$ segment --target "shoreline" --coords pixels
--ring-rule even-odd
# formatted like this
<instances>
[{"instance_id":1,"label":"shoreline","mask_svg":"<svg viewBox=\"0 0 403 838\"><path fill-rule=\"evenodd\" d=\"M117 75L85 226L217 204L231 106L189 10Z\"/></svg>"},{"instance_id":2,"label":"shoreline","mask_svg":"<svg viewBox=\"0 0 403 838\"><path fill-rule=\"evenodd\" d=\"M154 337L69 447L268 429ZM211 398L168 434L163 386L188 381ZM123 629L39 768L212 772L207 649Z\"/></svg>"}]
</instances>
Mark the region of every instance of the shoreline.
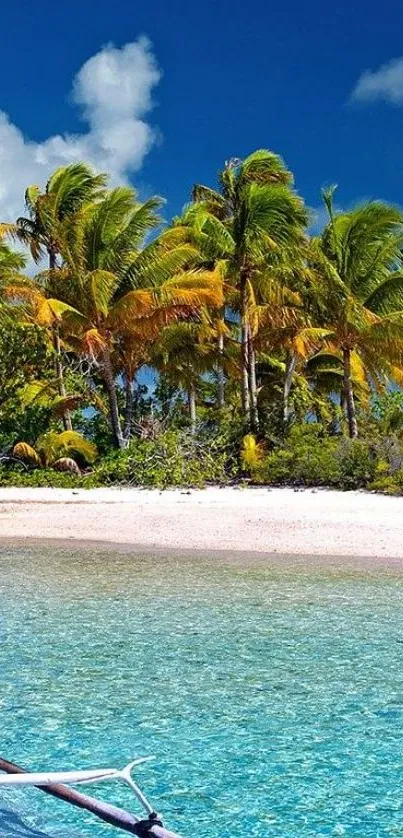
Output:
<instances>
[{"instance_id":1,"label":"shoreline","mask_svg":"<svg viewBox=\"0 0 403 838\"><path fill-rule=\"evenodd\" d=\"M269 568L273 571L282 570L301 572L325 571L336 574L371 572L401 576L403 572L403 557L374 556L324 555L300 553L293 554L232 550L207 550L194 548L150 547L138 543L54 538L13 538L0 536L0 557L3 551L28 550L34 554L38 551L60 552L68 554L67 558L78 553L89 553L108 557L112 555L121 558L128 557L154 560L159 563L165 560L175 560L180 563L188 561L207 562L213 562L219 566L228 566L253 569L257 570L262 567Z\"/></svg>"},{"instance_id":2,"label":"shoreline","mask_svg":"<svg viewBox=\"0 0 403 838\"><path fill-rule=\"evenodd\" d=\"M0 545L25 545L48 542L76 548L85 544L102 549L118 549L149 554L214 555L219 558L242 556L256 561L290 558L317 562L324 559L359 562L403 567L403 498L356 492L340 492L324 489L257 488L214 487L198 490L165 490L108 488L87 490L18 488L0 488Z\"/></svg>"}]
</instances>

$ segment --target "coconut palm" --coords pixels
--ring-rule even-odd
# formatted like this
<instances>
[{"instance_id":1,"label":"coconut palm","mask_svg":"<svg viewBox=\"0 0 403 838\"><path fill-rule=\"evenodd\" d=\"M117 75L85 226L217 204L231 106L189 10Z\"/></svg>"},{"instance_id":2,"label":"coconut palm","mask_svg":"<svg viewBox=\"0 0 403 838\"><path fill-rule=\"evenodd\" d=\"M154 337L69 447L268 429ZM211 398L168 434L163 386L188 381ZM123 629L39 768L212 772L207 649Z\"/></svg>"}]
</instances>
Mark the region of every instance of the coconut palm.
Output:
<instances>
[{"instance_id":1,"label":"coconut palm","mask_svg":"<svg viewBox=\"0 0 403 838\"><path fill-rule=\"evenodd\" d=\"M22 253L14 250L1 238L1 228L0 230L0 286L4 288L8 283L19 277L21 272L26 266L26 256Z\"/></svg>"},{"instance_id":2,"label":"coconut palm","mask_svg":"<svg viewBox=\"0 0 403 838\"><path fill-rule=\"evenodd\" d=\"M314 302L318 324L329 331L328 344L332 351L339 353L343 364L343 395L350 437L356 437L358 433L354 396L352 366L352 355L358 356L372 382L401 378L401 366L403 362L403 278L401 253L403 242L403 213L396 208L381 202L366 203L349 212L336 213L333 204L334 187L322 193L329 219L321 236L313 241L310 250L311 265L321 280L322 290Z\"/></svg>"},{"instance_id":3,"label":"coconut palm","mask_svg":"<svg viewBox=\"0 0 403 838\"><path fill-rule=\"evenodd\" d=\"M32 466L52 467L58 470L67 471L79 474L80 470L77 460L86 464L90 464L97 458L97 448L93 443L82 437L79 433L72 431L64 431L60 433L49 431L38 438L34 447L24 442L20 442L15 445L12 452L13 457Z\"/></svg>"},{"instance_id":4,"label":"coconut palm","mask_svg":"<svg viewBox=\"0 0 403 838\"><path fill-rule=\"evenodd\" d=\"M89 204L103 196L107 180L107 174L96 174L84 161L58 168L50 177L43 193L38 185L32 185L27 188L24 198L29 216L18 218L16 223L17 235L29 248L34 261L38 263L47 255L50 269L56 267L58 258L65 243L66 236L74 223L74 216Z\"/></svg>"},{"instance_id":5,"label":"coconut palm","mask_svg":"<svg viewBox=\"0 0 403 838\"><path fill-rule=\"evenodd\" d=\"M233 251L233 242L231 237L222 225L220 221L216 222L215 216L210 214L201 200L185 207L181 216L174 220L174 228L181 230L183 236L195 245L200 255L200 265L209 270L215 270L221 273L224 291L224 304L221 311L209 312L208 315L214 327L215 337L217 348L216 360L214 365L217 382L217 405L219 409L223 409L225 405L225 385L226 381L225 368L225 349L226 339L232 334L227 319L226 293L227 287L226 278L228 270L228 257Z\"/></svg>"},{"instance_id":6,"label":"coconut palm","mask_svg":"<svg viewBox=\"0 0 403 838\"><path fill-rule=\"evenodd\" d=\"M26 265L27 260L25 255L21 252L12 249L5 239L9 235L13 236L15 233L15 225L9 224L0 224L0 305L3 306L13 301L13 295L11 289L14 285L21 284L26 280L22 273Z\"/></svg>"},{"instance_id":7,"label":"coconut palm","mask_svg":"<svg viewBox=\"0 0 403 838\"><path fill-rule=\"evenodd\" d=\"M256 343L258 349L280 352L280 357L284 355L284 365L282 395L283 399L282 410L284 430L288 427L291 417L290 397L296 371L303 374L306 363L310 357L318 352L321 346L331 333L326 329L310 325L308 313L304 309L302 305L298 308L286 306L277 310L269 305L265 304L255 314L259 319L257 330Z\"/></svg>"},{"instance_id":8,"label":"coconut palm","mask_svg":"<svg viewBox=\"0 0 403 838\"><path fill-rule=\"evenodd\" d=\"M169 230L144 246L144 238L159 222L158 211L162 199L152 198L142 204L137 201L134 191L128 187L119 187L111 191L87 212L76 232L76 241L69 251L60 269L47 271L42 277L51 306L63 305L63 333L70 346L78 352L91 357L103 379L108 396L111 425L115 444L122 449L126 445L119 412L115 377L121 373L131 383L136 363L141 363L146 346L158 336L162 328L173 320L186 316L194 317L204 303L222 304L221 278L212 271L196 270L198 254L194 246L184 243L181 230Z\"/></svg>"},{"instance_id":9,"label":"coconut palm","mask_svg":"<svg viewBox=\"0 0 403 838\"><path fill-rule=\"evenodd\" d=\"M254 287L257 280L270 284L273 273L273 266L291 258L290 254L298 249L303 241L303 231L307 221L307 215L302 201L292 189L292 176L279 156L265 150L255 152L242 161L236 159L228 162L220 176L220 191L215 191L203 186L194 186L193 197L196 202L201 203L206 220L201 230L221 248L221 255L227 262L227 279L235 290L241 325L242 378L241 383L242 404L246 425L257 426L257 394L255 364L255 349L250 320L250 303L254 296Z\"/></svg>"},{"instance_id":10,"label":"coconut palm","mask_svg":"<svg viewBox=\"0 0 403 838\"><path fill-rule=\"evenodd\" d=\"M22 315L21 300L18 300L18 291L16 294L16 289L25 283L25 279L21 273L26 264L26 258L22 253L14 251L2 238L7 232L7 230L2 231L2 225L0 225L0 314L1 318L8 317L16 317ZM19 308L15 305L19 301Z\"/></svg>"},{"instance_id":11,"label":"coconut palm","mask_svg":"<svg viewBox=\"0 0 403 838\"><path fill-rule=\"evenodd\" d=\"M200 318L196 321L178 322L166 327L151 349L150 358L152 365L165 374L169 380L186 392L191 431L195 434L197 426L197 389L202 375L210 373L216 367L218 358L222 365L224 360L220 353L216 323L211 322L206 311L202 311ZM216 406L221 407L219 392Z\"/></svg>"},{"instance_id":12,"label":"coconut palm","mask_svg":"<svg viewBox=\"0 0 403 838\"><path fill-rule=\"evenodd\" d=\"M307 249L305 244L284 254L280 260L273 260L269 269L260 273L256 278L250 292L249 313L250 327L256 349L267 357L273 357L273 353L278 353L283 369L283 404L282 408L284 429L288 426L291 414L290 403L290 395L295 373L313 351L316 351L327 334L327 330L316 325L312 317L309 304L312 291L312 285L316 278L306 262Z\"/></svg>"},{"instance_id":13,"label":"coconut palm","mask_svg":"<svg viewBox=\"0 0 403 838\"><path fill-rule=\"evenodd\" d=\"M319 400L325 399L333 408L337 407L336 395L340 394L340 400L339 405L342 417L346 410L343 382L344 375L343 366L343 358L340 352L333 351L329 348L321 348L318 352L310 353L302 368L302 373L312 393L317 395ZM374 383L368 375L360 356L355 352L351 352L351 374L354 398L361 406L368 407Z\"/></svg>"},{"instance_id":14,"label":"coconut palm","mask_svg":"<svg viewBox=\"0 0 403 838\"><path fill-rule=\"evenodd\" d=\"M39 263L47 256L50 270L56 270L62 249L66 257L69 242L74 236L76 225L80 223L80 216L87 206L100 198L103 194L107 179L106 174L96 174L86 163L81 162L58 168L50 177L43 193L38 185L31 185L26 189L25 200L28 216L18 218L16 224L16 233L19 239L28 246L35 263ZM58 318L54 317L50 324L55 354L55 365L59 394L62 398L66 397L62 360ZM63 415L65 428L71 430L70 412L66 410Z\"/></svg>"}]
</instances>

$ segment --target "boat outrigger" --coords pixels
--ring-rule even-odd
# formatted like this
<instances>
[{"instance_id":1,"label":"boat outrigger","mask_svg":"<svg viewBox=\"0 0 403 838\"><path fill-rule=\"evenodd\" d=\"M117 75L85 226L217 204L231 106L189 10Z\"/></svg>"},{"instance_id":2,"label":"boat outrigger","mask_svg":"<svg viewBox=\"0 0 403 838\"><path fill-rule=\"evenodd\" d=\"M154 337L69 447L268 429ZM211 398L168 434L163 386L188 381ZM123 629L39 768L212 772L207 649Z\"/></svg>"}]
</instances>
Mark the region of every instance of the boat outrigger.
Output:
<instances>
[{"instance_id":1,"label":"boat outrigger","mask_svg":"<svg viewBox=\"0 0 403 838\"><path fill-rule=\"evenodd\" d=\"M0 775L0 786L12 787L17 786L34 786L47 793L70 804L86 810L106 822L139 838L180 838L178 835L165 829L161 820L133 778L132 773L134 767L154 757L142 757L133 761L120 770L112 768L87 770L51 772L41 772L29 773L16 764L0 758L0 768L5 774ZM140 818L118 807L89 796L70 788L69 785L79 785L102 782L111 780L121 780L129 786L146 813L146 817Z\"/></svg>"}]
</instances>

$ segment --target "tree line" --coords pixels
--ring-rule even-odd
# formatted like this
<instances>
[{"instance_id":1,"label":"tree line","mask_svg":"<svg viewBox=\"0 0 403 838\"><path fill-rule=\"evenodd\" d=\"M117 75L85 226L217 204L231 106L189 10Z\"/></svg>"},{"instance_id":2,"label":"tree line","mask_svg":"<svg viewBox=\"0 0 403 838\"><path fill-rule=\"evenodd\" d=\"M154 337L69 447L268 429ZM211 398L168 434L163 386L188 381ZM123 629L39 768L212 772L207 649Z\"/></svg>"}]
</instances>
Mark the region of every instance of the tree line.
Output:
<instances>
[{"instance_id":1,"label":"tree line","mask_svg":"<svg viewBox=\"0 0 403 838\"><path fill-rule=\"evenodd\" d=\"M161 218L163 200L156 196L141 202L132 186L109 187L107 175L94 172L87 163L75 163L55 170L44 187L28 186L25 197L26 213L12 224L0 225L1 316L4 348L0 405L0 432L4 429L10 401L17 399L20 410L33 413L37 427L26 432L30 438L50 429L73 433L81 429L83 410L106 417L112 446L124 450L135 431L136 404L142 391L137 382L138 371L147 366L157 372L160 384L173 392L193 434L204 416L237 417L244 432L264 437L270 424L284 435L296 419L331 422L353 439L360 433L357 413L375 393L401 386L403 374L403 215L399 208L380 201L367 202L344 213L335 207L334 187L322 191L327 220L321 235L309 235L310 213L295 188L292 175L279 155L260 149L242 160L228 160L214 187L196 184L181 215L165 226ZM37 266L35 276L25 275L27 259L21 251L22 242ZM146 411L153 413L152 393Z\"/></svg>"}]
</instances>

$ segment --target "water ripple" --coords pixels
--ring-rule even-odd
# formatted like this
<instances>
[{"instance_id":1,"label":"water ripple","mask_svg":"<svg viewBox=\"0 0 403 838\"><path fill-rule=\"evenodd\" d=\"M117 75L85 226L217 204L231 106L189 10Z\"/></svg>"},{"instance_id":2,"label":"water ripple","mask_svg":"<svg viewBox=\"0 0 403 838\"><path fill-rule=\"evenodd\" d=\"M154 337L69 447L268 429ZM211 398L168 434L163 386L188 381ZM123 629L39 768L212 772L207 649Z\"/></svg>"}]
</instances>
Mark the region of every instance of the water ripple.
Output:
<instances>
[{"instance_id":1,"label":"water ripple","mask_svg":"<svg viewBox=\"0 0 403 838\"><path fill-rule=\"evenodd\" d=\"M34 769L121 765L137 754L155 753L158 761L142 768L140 778L169 825L185 834L203 838L325 836L403 836L403 811L401 799L403 680L400 645L403 640L403 576L370 572L321 572L317 569L244 568L198 560L180 561L48 550L3 551L0 557L0 705L3 755ZM0 832L6 838L43 838L47 835L89 838L111 835L111 829L33 790L6 791L0 798ZM132 802L125 787L107 787L108 798L129 808Z\"/></svg>"}]
</instances>

